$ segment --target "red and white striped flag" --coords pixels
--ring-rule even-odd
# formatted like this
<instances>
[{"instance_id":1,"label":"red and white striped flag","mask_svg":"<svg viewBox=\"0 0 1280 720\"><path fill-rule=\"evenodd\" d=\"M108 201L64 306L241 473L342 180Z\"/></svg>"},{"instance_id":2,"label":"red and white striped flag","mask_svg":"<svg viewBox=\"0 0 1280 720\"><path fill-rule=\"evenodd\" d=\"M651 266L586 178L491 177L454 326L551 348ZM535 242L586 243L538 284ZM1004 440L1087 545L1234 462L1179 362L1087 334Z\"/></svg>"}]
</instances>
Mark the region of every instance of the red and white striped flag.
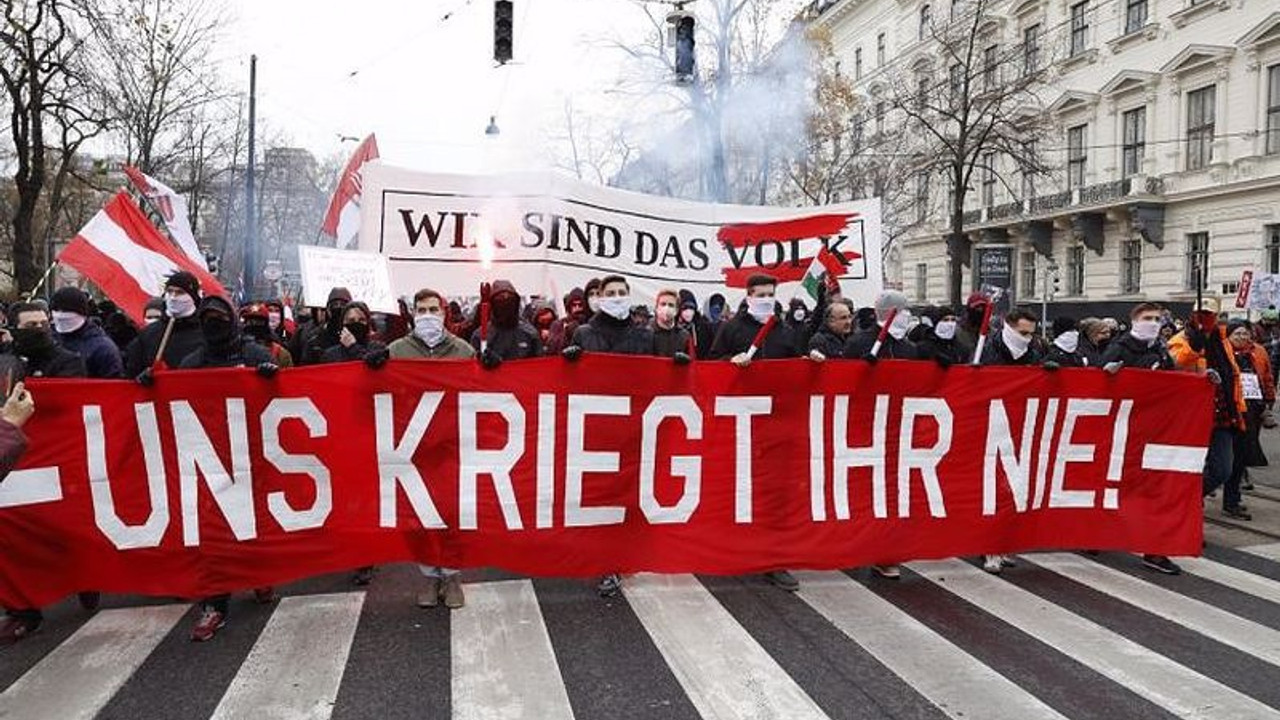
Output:
<instances>
[{"instance_id":1,"label":"red and white striped flag","mask_svg":"<svg viewBox=\"0 0 1280 720\"><path fill-rule=\"evenodd\" d=\"M371 134L361 142L346 165L332 196L320 233L333 239L337 248L346 249L354 246L358 236L360 225L360 202L362 191L362 181L361 172L365 162L379 158L379 153L375 136Z\"/></svg>"},{"instance_id":2,"label":"red and white striped flag","mask_svg":"<svg viewBox=\"0 0 1280 720\"><path fill-rule=\"evenodd\" d=\"M182 269L198 277L203 295L227 295L226 291L214 276L168 242L151 223L127 193L121 190L77 235L59 254L58 261L74 268L101 288L103 292L136 322L143 324L145 304L148 300L162 293L166 278Z\"/></svg>"},{"instance_id":3,"label":"red and white striped flag","mask_svg":"<svg viewBox=\"0 0 1280 720\"><path fill-rule=\"evenodd\" d=\"M166 185L143 173L135 167L126 165L123 170L140 193L149 200L164 221L171 236L184 253L196 264L207 269L207 264L204 254L200 251L188 218L188 207L185 199Z\"/></svg>"}]
</instances>

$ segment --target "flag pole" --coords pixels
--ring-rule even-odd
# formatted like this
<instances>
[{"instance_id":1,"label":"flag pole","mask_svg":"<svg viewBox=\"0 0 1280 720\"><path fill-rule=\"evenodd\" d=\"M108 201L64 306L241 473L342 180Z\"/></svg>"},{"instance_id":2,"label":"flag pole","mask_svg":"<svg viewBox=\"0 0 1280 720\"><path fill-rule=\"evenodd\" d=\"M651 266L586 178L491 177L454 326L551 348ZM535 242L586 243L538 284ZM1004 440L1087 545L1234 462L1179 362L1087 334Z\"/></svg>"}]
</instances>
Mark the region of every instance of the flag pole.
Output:
<instances>
[{"instance_id":1,"label":"flag pole","mask_svg":"<svg viewBox=\"0 0 1280 720\"><path fill-rule=\"evenodd\" d=\"M29 301L36 296L45 284L52 272L59 263L56 259L51 262L44 272L37 284L27 295L26 300Z\"/></svg>"}]
</instances>

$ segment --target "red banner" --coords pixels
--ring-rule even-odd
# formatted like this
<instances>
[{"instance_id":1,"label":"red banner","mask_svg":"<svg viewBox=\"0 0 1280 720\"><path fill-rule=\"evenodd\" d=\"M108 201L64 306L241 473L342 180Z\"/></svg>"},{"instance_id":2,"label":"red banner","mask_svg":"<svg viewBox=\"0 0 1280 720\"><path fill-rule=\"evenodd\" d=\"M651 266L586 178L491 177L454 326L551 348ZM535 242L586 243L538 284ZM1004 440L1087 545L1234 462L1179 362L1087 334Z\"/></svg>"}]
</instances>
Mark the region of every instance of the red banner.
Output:
<instances>
[{"instance_id":1,"label":"red banner","mask_svg":"<svg viewBox=\"0 0 1280 720\"><path fill-rule=\"evenodd\" d=\"M494 566L532 575L585 576L617 571L747 573L779 568L828 569L918 559L1048 548L1118 549L1166 554L1199 554L1201 539L1200 475L1210 429L1210 387L1204 378L1174 373L955 367L944 371L931 363L764 361L743 370L722 362L682 366L651 358L588 355L575 364L554 358L508 363L490 372L473 362L403 361L375 371L358 364L287 370L268 380L242 369L162 372L151 390L121 381L33 381L38 414L28 426L31 448L22 467L0 485L0 605L37 607L79 590L193 596L265 585L358 566L412 560L454 567Z\"/></svg>"}]
</instances>

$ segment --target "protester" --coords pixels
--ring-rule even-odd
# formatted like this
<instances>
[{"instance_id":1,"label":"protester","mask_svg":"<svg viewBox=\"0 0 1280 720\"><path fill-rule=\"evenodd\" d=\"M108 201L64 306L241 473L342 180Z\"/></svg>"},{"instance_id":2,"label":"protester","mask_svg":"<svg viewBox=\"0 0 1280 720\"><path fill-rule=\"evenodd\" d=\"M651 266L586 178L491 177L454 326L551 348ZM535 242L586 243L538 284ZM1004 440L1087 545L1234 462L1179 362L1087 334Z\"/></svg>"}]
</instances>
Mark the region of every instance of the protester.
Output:
<instances>
[{"instance_id":1,"label":"protester","mask_svg":"<svg viewBox=\"0 0 1280 720\"><path fill-rule=\"evenodd\" d=\"M554 307L547 300L541 300L533 309L531 323L537 333L539 341L545 353L547 350L547 345L551 337L551 329L557 319Z\"/></svg>"},{"instance_id":2,"label":"protester","mask_svg":"<svg viewBox=\"0 0 1280 720\"><path fill-rule=\"evenodd\" d=\"M691 338L694 344L695 357L699 359L707 359L715 337L715 333L711 323L699 310L696 296L689 290L682 288L679 292L679 315L678 324Z\"/></svg>"},{"instance_id":3,"label":"protester","mask_svg":"<svg viewBox=\"0 0 1280 720\"><path fill-rule=\"evenodd\" d=\"M385 345L372 338L371 313L367 305L358 301L350 301L343 305L343 310L338 317L341 323L337 344L326 349L321 356L320 363L331 363L353 361L364 361L372 366L378 366L387 360L387 349Z\"/></svg>"},{"instance_id":4,"label":"protester","mask_svg":"<svg viewBox=\"0 0 1280 720\"><path fill-rule=\"evenodd\" d=\"M902 293L895 291L885 291L878 296L874 305L876 325L872 327L855 331L851 336L844 349L844 357L851 359L863 359L873 362L879 359L918 359L917 347L906 338L910 325L911 314L907 307L907 299ZM880 332L886 323L890 324L877 353L873 355L872 351L879 339Z\"/></svg>"},{"instance_id":5,"label":"protester","mask_svg":"<svg viewBox=\"0 0 1280 720\"><path fill-rule=\"evenodd\" d=\"M755 274L748 278L744 303L746 310L737 314L731 319L721 324L709 354L712 359L728 359L739 367L747 367L752 361L749 351L761 330L770 319L774 317L774 324L758 348L754 358L763 359L779 359L799 356L802 351L792 330L777 319L779 307L775 296L777 279L767 274Z\"/></svg>"},{"instance_id":6,"label":"protester","mask_svg":"<svg viewBox=\"0 0 1280 720\"><path fill-rule=\"evenodd\" d=\"M565 316L555 321L550 328L546 349L546 353L559 353L572 344L573 336L578 327L585 324L590 319L591 313L588 307L585 291L580 288L573 288L564 298Z\"/></svg>"},{"instance_id":7,"label":"protester","mask_svg":"<svg viewBox=\"0 0 1280 720\"><path fill-rule=\"evenodd\" d=\"M301 337L299 353L294 353L294 359L301 365L319 364L325 361L324 356L330 349L340 346L340 341L344 328L344 312L347 305L353 300L349 289L342 287L334 287L329 293L323 313L318 313L312 317L316 320L307 333ZM370 315L366 307L364 313L364 322L367 329Z\"/></svg>"},{"instance_id":8,"label":"protester","mask_svg":"<svg viewBox=\"0 0 1280 720\"><path fill-rule=\"evenodd\" d=\"M1101 357L1102 368L1113 373L1123 367L1157 370L1168 370L1174 367L1172 360L1159 338L1162 308L1154 303L1142 303L1135 306L1131 312L1129 332L1109 340Z\"/></svg>"},{"instance_id":9,"label":"protester","mask_svg":"<svg viewBox=\"0 0 1280 720\"><path fill-rule=\"evenodd\" d=\"M647 305L640 304L632 307L630 315L632 324L638 327L647 328L652 325L653 315L650 311Z\"/></svg>"},{"instance_id":10,"label":"protester","mask_svg":"<svg viewBox=\"0 0 1280 720\"><path fill-rule=\"evenodd\" d=\"M677 352L688 354L691 358L696 354L692 337L678 322L679 308L678 310L679 296L676 290L666 289L659 291L656 297L654 316L651 327L655 341L655 351L658 356L673 358Z\"/></svg>"},{"instance_id":11,"label":"protester","mask_svg":"<svg viewBox=\"0 0 1280 720\"><path fill-rule=\"evenodd\" d=\"M976 350L977 342L982 333L981 326L986 315L986 309L991 300L984 294L975 292L969 295L966 302L963 315L957 329L957 336L960 346ZM969 362L974 358L970 357Z\"/></svg>"},{"instance_id":12,"label":"protester","mask_svg":"<svg viewBox=\"0 0 1280 720\"><path fill-rule=\"evenodd\" d=\"M212 296L203 299L195 316L204 342L184 358L178 367L184 369L220 368L239 367L254 368L261 377L272 378L278 372L279 366L272 362L269 352L258 344L243 337L237 315L230 303L222 297ZM225 624L228 615L230 594L205 597L201 602L201 614L192 630L191 641L204 642L212 639ZM255 600L261 604L269 604L277 598L272 587L254 588Z\"/></svg>"},{"instance_id":13,"label":"protester","mask_svg":"<svg viewBox=\"0 0 1280 720\"><path fill-rule=\"evenodd\" d=\"M504 280L493 281L490 299L491 312L486 341L487 353L481 353L481 360L486 367L495 367L503 361L537 357L543 355L543 346L537 331L527 322L520 317L521 297L511 282ZM477 353L481 352L481 328L477 328L470 337L471 344Z\"/></svg>"},{"instance_id":14,"label":"protester","mask_svg":"<svg viewBox=\"0 0 1280 720\"><path fill-rule=\"evenodd\" d=\"M973 348L963 345L959 337L960 319L950 307L933 308L933 323L931 328L922 323L917 329L921 331L916 346L918 359L932 360L944 368L956 364L964 364L972 361Z\"/></svg>"},{"instance_id":15,"label":"protester","mask_svg":"<svg viewBox=\"0 0 1280 720\"><path fill-rule=\"evenodd\" d=\"M1053 340L1048 348L1045 360L1046 365L1052 364L1058 367L1078 368L1084 366L1084 360L1079 353L1079 343L1080 335L1077 322L1069 316L1060 316L1054 319L1052 328Z\"/></svg>"},{"instance_id":16,"label":"protester","mask_svg":"<svg viewBox=\"0 0 1280 720\"><path fill-rule=\"evenodd\" d=\"M284 304L278 300L269 300L265 302L267 310L268 326L277 341L286 348L292 338L292 320L286 312Z\"/></svg>"},{"instance_id":17,"label":"protester","mask_svg":"<svg viewBox=\"0 0 1280 720\"><path fill-rule=\"evenodd\" d=\"M90 307L88 295L76 287L63 287L54 292L50 303L52 322L58 344L67 350L77 354L83 359L87 370L87 377L98 379L114 379L123 376L123 364L119 349L100 326L90 321Z\"/></svg>"},{"instance_id":18,"label":"protester","mask_svg":"<svg viewBox=\"0 0 1280 720\"><path fill-rule=\"evenodd\" d=\"M1101 367L1103 363L1103 355L1112 337L1113 332L1110 324L1099 318L1088 317L1080 320L1078 326L1080 333L1077 352L1085 366L1092 367Z\"/></svg>"},{"instance_id":19,"label":"protester","mask_svg":"<svg viewBox=\"0 0 1280 720\"><path fill-rule=\"evenodd\" d=\"M1039 364L1042 359L1037 353L1032 342L1035 336L1038 319L1034 314L1024 310L1014 310L1005 315L999 334L993 331L989 333L984 346L980 362L984 366L1033 366ZM990 573L998 574L1006 567L1014 565L1014 561L1006 555L988 554L983 557L983 569Z\"/></svg>"},{"instance_id":20,"label":"protester","mask_svg":"<svg viewBox=\"0 0 1280 720\"><path fill-rule=\"evenodd\" d=\"M164 320L166 304L164 297L156 297L148 300L144 307L144 328L154 323Z\"/></svg>"},{"instance_id":21,"label":"protester","mask_svg":"<svg viewBox=\"0 0 1280 720\"><path fill-rule=\"evenodd\" d=\"M822 327L810 337L808 344L810 359L821 362L827 359L842 357L844 348L852 332L853 320L853 312L850 305L844 302L833 302L825 306Z\"/></svg>"},{"instance_id":22,"label":"protester","mask_svg":"<svg viewBox=\"0 0 1280 720\"><path fill-rule=\"evenodd\" d=\"M35 412L35 404L30 392L26 390L24 383L18 382L11 389L0 410L0 483L7 476L27 449L27 440L21 429Z\"/></svg>"},{"instance_id":23,"label":"protester","mask_svg":"<svg viewBox=\"0 0 1280 720\"><path fill-rule=\"evenodd\" d=\"M808 306L799 297L793 297L789 303L784 319L785 324L790 328L798 348L807 348L809 344L809 339L813 332L810 322L811 318Z\"/></svg>"},{"instance_id":24,"label":"protester","mask_svg":"<svg viewBox=\"0 0 1280 720\"><path fill-rule=\"evenodd\" d=\"M154 365L164 340L162 360L167 367L176 368L184 358L203 346L203 338L196 312L201 296L199 281L193 274L185 271L174 272L167 280L164 291L165 313L170 320L147 325L125 351L124 372L127 377L137 378ZM165 342L166 330L171 324L172 328Z\"/></svg>"},{"instance_id":25,"label":"protester","mask_svg":"<svg viewBox=\"0 0 1280 720\"><path fill-rule=\"evenodd\" d=\"M713 333L718 334L720 327L729 319L726 315L726 300L723 294L716 292L709 296L705 315L710 323Z\"/></svg>"},{"instance_id":26,"label":"protester","mask_svg":"<svg viewBox=\"0 0 1280 720\"><path fill-rule=\"evenodd\" d=\"M1251 323L1242 319L1234 319L1227 323L1227 335L1240 373L1242 397L1245 403L1244 430L1236 434L1233 445L1232 475L1228 484L1243 487L1248 467L1266 466L1266 459L1261 446L1260 435L1266 413L1274 407L1276 396L1275 380L1267 351L1255 342ZM1230 511L1224 507L1224 513L1241 520L1252 520L1251 516L1243 505L1237 505Z\"/></svg>"},{"instance_id":27,"label":"protester","mask_svg":"<svg viewBox=\"0 0 1280 720\"><path fill-rule=\"evenodd\" d=\"M390 357L394 359L423 360L446 359L469 359L475 356L475 349L465 341L449 332L445 327L446 304L442 295L431 289L423 289L415 293L413 301L414 325L412 333L391 343L388 349ZM417 596L417 605L422 608L433 608L442 601L450 610L464 607L465 598L457 569L423 565L418 567L428 583L426 589Z\"/></svg>"},{"instance_id":28,"label":"protester","mask_svg":"<svg viewBox=\"0 0 1280 720\"><path fill-rule=\"evenodd\" d=\"M271 361L283 369L293 367L292 355L271 325L272 308L267 303L249 303L241 307L239 314L243 334L268 351Z\"/></svg>"},{"instance_id":29,"label":"protester","mask_svg":"<svg viewBox=\"0 0 1280 720\"><path fill-rule=\"evenodd\" d=\"M130 318L110 299L104 299L95 305L91 299L90 304L90 322L96 321L116 349L119 355L138 334L138 328ZM123 359L121 359L121 373L123 373Z\"/></svg>"},{"instance_id":30,"label":"protester","mask_svg":"<svg viewBox=\"0 0 1280 720\"><path fill-rule=\"evenodd\" d=\"M602 292L602 280L599 278L592 278L584 285L584 292L588 310L588 320L600 311L600 300Z\"/></svg>"}]
</instances>

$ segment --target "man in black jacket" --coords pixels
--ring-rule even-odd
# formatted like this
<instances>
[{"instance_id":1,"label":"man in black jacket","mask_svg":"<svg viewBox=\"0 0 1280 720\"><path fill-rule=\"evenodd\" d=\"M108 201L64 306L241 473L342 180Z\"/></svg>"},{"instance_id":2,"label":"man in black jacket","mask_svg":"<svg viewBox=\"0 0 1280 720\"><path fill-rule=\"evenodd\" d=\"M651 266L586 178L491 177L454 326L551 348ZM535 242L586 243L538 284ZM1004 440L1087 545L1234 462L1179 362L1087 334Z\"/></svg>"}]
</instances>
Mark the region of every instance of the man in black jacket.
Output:
<instances>
[{"instance_id":1,"label":"man in black jacket","mask_svg":"<svg viewBox=\"0 0 1280 720\"><path fill-rule=\"evenodd\" d=\"M918 355L916 346L906 338L911 315L907 307L907 299L901 292L887 291L880 294L874 305L876 324L869 328L858 330L851 335L844 349L844 357L851 359L865 359L873 362L879 359L917 359ZM890 322L885 338L877 353L873 356L871 352L886 322Z\"/></svg>"},{"instance_id":2,"label":"man in black jacket","mask_svg":"<svg viewBox=\"0 0 1280 720\"><path fill-rule=\"evenodd\" d=\"M693 338L697 359L707 359L715 337L715 332L710 321L700 312L695 295L689 289L680 289L679 294L679 303L678 326Z\"/></svg>"},{"instance_id":3,"label":"man in black jacket","mask_svg":"<svg viewBox=\"0 0 1280 720\"><path fill-rule=\"evenodd\" d=\"M1048 368L1051 363L1059 367L1079 368L1085 366L1084 358L1079 354L1079 329L1075 319L1067 316L1059 316L1053 320L1053 339L1047 351L1045 358L1045 364Z\"/></svg>"},{"instance_id":4,"label":"man in black jacket","mask_svg":"<svg viewBox=\"0 0 1280 720\"><path fill-rule=\"evenodd\" d=\"M543 354L543 344L537 330L527 321L520 317L521 297L512 283L506 280L497 280L492 283L491 310L486 347L486 353L481 353L481 329L477 328L470 337L471 344L480 356L482 363L487 367L494 367L503 361L538 357Z\"/></svg>"},{"instance_id":5,"label":"man in black jacket","mask_svg":"<svg viewBox=\"0 0 1280 720\"><path fill-rule=\"evenodd\" d=\"M654 317L651 326L655 340L655 352L662 357L674 357L676 353L687 353L692 357L696 352L691 347L691 334L679 323L678 310L679 294L674 290L667 289L659 291L656 297Z\"/></svg>"},{"instance_id":6,"label":"man in black jacket","mask_svg":"<svg viewBox=\"0 0 1280 720\"><path fill-rule=\"evenodd\" d=\"M949 306L932 309L932 327L923 324L917 328L920 332L919 340L916 344L918 357L927 360L931 359L944 368L956 364L968 364L972 359L973 349L965 344L959 336L959 318Z\"/></svg>"},{"instance_id":7,"label":"man in black jacket","mask_svg":"<svg viewBox=\"0 0 1280 720\"><path fill-rule=\"evenodd\" d=\"M740 367L747 367L754 358L748 357L748 351L760 330L769 319L777 315L779 307L776 298L776 278L761 273L748 277L745 310L736 313L732 319L722 324L717 334L709 356L714 359L728 359ZM800 356L802 351L793 332L784 322L776 321L754 356L760 359L780 359Z\"/></svg>"},{"instance_id":8,"label":"man in black jacket","mask_svg":"<svg viewBox=\"0 0 1280 720\"><path fill-rule=\"evenodd\" d=\"M321 364L324 360L324 355L329 349L339 345L344 323L343 317L346 306L353 300L349 289L342 287L334 287L329 293L323 313L325 322L312 322L305 334L299 332L297 352L292 352L295 364L302 365Z\"/></svg>"},{"instance_id":9,"label":"man in black jacket","mask_svg":"<svg viewBox=\"0 0 1280 720\"><path fill-rule=\"evenodd\" d=\"M195 314L201 298L201 291L198 279L191 272L177 271L166 280L164 295L167 320L147 325L126 349L124 361L125 376L131 378L137 377L154 364L169 321L173 321L173 328L164 350L162 359L169 368L177 368L185 357L203 346L203 337Z\"/></svg>"},{"instance_id":10,"label":"man in black jacket","mask_svg":"<svg viewBox=\"0 0 1280 720\"><path fill-rule=\"evenodd\" d=\"M852 331L853 321L853 311L851 305L843 301L837 301L826 305L823 312L823 325L809 338L809 358L820 363L830 358L839 358L843 356L843 349Z\"/></svg>"},{"instance_id":11,"label":"man in black jacket","mask_svg":"<svg viewBox=\"0 0 1280 720\"><path fill-rule=\"evenodd\" d=\"M1152 303L1142 303L1135 306L1130 312L1131 326L1130 331L1110 341L1102 355L1102 366L1108 373L1114 373L1123 367L1163 370L1173 369L1174 364L1164 345L1160 340L1160 332L1163 310L1162 306Z\"/></svg>"}]
</instances>

